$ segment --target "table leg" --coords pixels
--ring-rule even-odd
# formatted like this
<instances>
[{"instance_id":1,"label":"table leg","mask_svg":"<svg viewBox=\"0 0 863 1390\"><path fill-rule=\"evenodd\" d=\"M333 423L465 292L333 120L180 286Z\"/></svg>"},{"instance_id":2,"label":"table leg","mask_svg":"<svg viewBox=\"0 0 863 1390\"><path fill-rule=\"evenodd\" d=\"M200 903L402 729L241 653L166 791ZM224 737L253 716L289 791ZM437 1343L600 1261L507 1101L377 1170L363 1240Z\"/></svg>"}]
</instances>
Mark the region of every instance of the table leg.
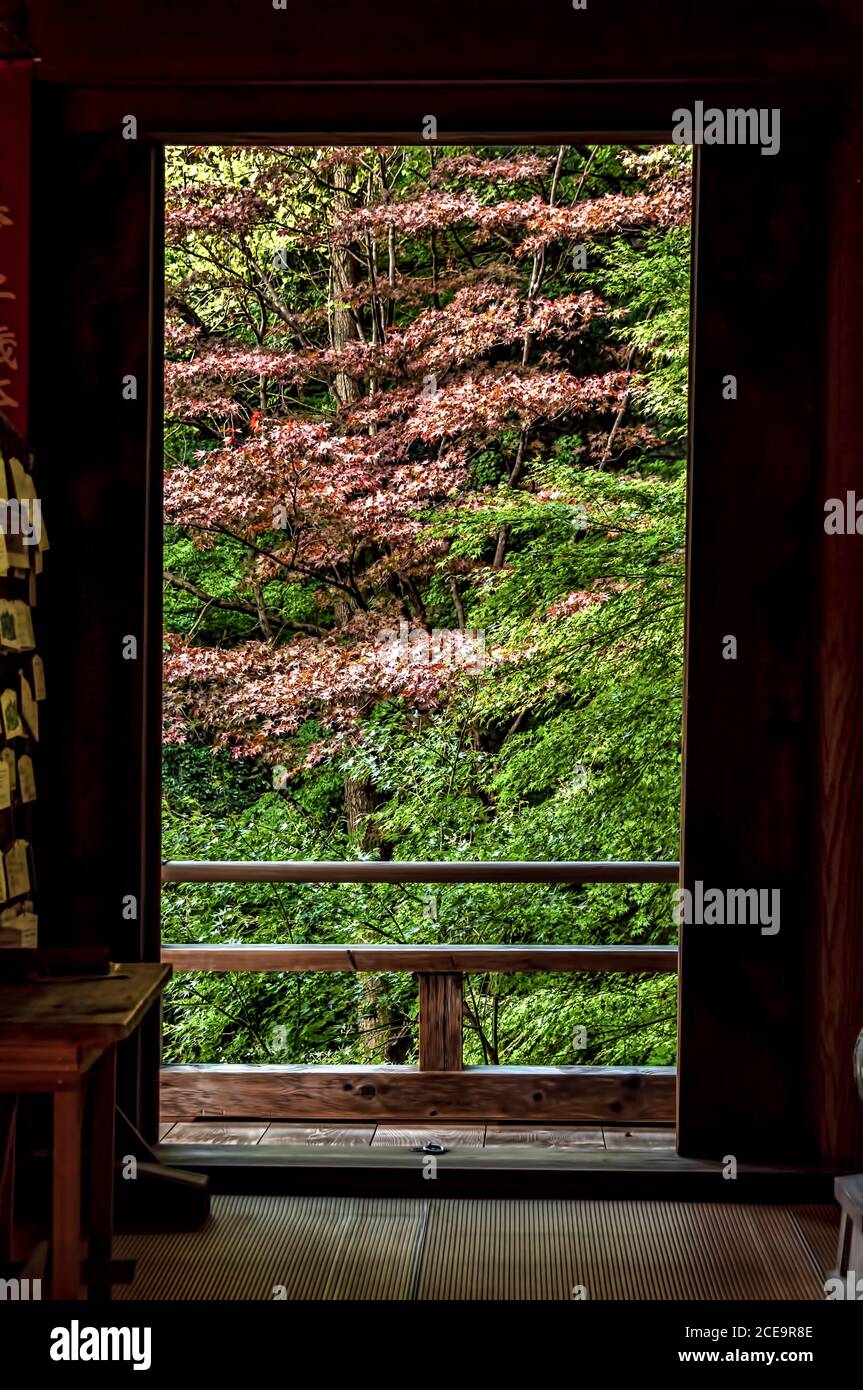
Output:
<instances>
[{"instance_id":1,"label":"table leg","mask_svg":"<svg viewBox=\"0 0 863 1390\"><path fill-rule=\"evenodd\" d=\"M100 1264L106 1267L112 1256L114 1192L115 1146L116 1047L109 1047L91 1070L91 1111L90 1134L91 1145L89 1207L89 1260L96 1266ZM111 1281L96 1277L88 1283L89 1298L102 1301L111 1299Z\"/></svg>"},{"instance_id":2,"label":"table leg","mask_svg":"<svg viewBox=\"0 0 863 1390\"><path fill-rule=\"evenodd\" d=\"M7 1264L12 1258L14 1231L14 1187L17 1095L2 1095L0 1099L0 1263Z\"/></svg>"},{"instance_id":3,"label":"table leg","mask_svg":"<svg viewBox=\"0 0 863 1390\"><path fill-rule=\"evenodd\" d=\"M51 1297L55 1300L75 1300L81 1297L81 1139L82 1091L79 1085L54 1092L52 1245L51 1254Z\"/></svg>"}]
</instances>

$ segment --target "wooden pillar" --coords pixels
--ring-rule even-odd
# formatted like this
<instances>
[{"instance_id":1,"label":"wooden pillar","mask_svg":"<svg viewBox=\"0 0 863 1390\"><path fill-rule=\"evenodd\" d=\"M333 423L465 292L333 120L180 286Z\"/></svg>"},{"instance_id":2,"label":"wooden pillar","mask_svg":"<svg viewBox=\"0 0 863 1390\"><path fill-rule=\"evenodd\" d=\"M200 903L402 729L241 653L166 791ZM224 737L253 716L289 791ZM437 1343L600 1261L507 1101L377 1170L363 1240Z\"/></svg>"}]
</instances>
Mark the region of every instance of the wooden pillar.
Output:
<instances>
[{"instance_id":1,"label":"wooden pillar","mask_svg":"<svg viewBox=\"0 0 863 1390\"><path fill-rule=\"evenodd\" d=\"M460 1071L463 1066L462 1043L463 1021L463 976L459 973L420 973L419 978L419 1039L420 1071Z\"/></svg>"},{"instance_id":2,"label":"wooden pillar","mask_svg":"<svg viewBox=\"0 0 863 1390\"><path fill-rule=\"evenodd\" d=\"M816 926L815 706L818 635L817 578L822 516L819 488L827 240L825 218L827 172L815 142L795 136L785 110L781 153L764 158L757 148L707 146L699 151L688 540L689 548L682 875L685 888L779 890L780 931L765 935L757 925L682 925L680 932L679 1151L686 1156L783 1163L804 1161L814 1150L802 1079L815 1041L805 1024L806 961Z\"/></svg>"},{"instance_id":3,"label":"wooden pillar","mask_svg":"<svg viewBox=\"0 0 863 1390\"><path fill-rule=\"evenodd\" d=\"M828 534L823 531L824 504L829 498L863 497L863 280L859 252L863 240L863 110L859 105L833 152L830 286L825 371L828 386L825 421L825 454L818 513L821 537L819 685L818 892L812 924L810 963L811 1002L805 1029L808 1082L804 1090L812 1109L819 1158L829 1165L859 1167L863 1162L863 1106L851 1076L854 1039L863 1027L863 655L863 534Z\"/></svg>"},{"instance_id":4,"label":"wooden pillar","mask_svg":"<svg viewBox=\"0 0 863 1390\"><path fill-rule=\"evenodd\" d=\"M33 241L31 427L47 517L56 516L39 608L51 705L42 743L44 763L52 772L40 789L40 925L47 945L107 943L115 960L157 960L159 951L161 592L161 440L157 430L162 371L152 369L161 352L161 315L150 306L161 301L161 260L152 228L161 217L161 151L144 140L123 140L121 122L99 135L68 130L63 94L43 85L36 89L34 105ZM150 1141L156 1138L158 1079L158 1025L155 1019L119 1050L118 1092L123 1110ZM58 224L58 206L76 210Z\"/></svg>"}]
</instances>

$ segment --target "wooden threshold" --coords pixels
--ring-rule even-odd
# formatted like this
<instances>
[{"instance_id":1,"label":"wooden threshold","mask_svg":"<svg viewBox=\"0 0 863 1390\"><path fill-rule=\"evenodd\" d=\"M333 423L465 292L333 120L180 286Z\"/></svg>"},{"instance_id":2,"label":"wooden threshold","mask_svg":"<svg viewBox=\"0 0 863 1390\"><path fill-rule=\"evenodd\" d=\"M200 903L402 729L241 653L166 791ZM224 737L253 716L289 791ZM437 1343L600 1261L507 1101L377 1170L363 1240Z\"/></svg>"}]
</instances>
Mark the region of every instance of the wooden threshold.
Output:
<instances>
[{"instance_id":1,"label":"wooden threshold","mask_svg":"<svg viewBox=\"0 0 863 1390\"><path fill-rule=\"evenodd\" d=\"M608 1150L583 1152L542 1149L522 1144L477 1148L457 1146L435 1157L431 1170L428 1156L405 1148L338 1146L316 1148L306 1144L236 1145L167 1143L156 1146L161 1163L206 1173L213 1192L380 1192L427 1197L482 1196L605 1197L632 1200L696 1200L714 1203L831 1203L834 1174L821 1169L763 1167L740 1164L736 1180L724 1179L722 1162L679 1157L675 1152Z\"/></svg>"},{"instance_id":2,"label":"wooden threshold","mask_svg":"<svg viewBox=\"0 0 863 1390\"><path fill-rule=\"evenodd\" d=\"M455 1120L617 1124L674 1122L677 1070L672 1067L618 1068L560 1067L468 1067L461 1071L421 1071L412 1067L374 1066L366 1068L259 1065L190 1065L163 1067L161 1074L161 1115L167 1120L189 1120L202 1116L256 1120Z\"/></svg>"}]
</instances>

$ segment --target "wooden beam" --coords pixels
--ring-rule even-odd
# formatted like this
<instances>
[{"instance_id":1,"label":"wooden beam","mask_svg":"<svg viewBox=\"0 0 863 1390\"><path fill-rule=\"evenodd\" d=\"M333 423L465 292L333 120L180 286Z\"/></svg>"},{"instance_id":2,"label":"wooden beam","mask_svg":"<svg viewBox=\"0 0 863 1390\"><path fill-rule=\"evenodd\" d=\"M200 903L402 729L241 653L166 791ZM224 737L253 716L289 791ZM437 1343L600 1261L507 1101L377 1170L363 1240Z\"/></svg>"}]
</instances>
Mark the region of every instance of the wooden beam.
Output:
<instances>
[{"instance_id":1,"label":"wooden beam","mask_svg":"<svg viewBox=\"0 0 863 1390\"><path fill-rule=\"evenodd\" d=\"M167 89L217 81L225 98L239 85L256 85L264 92L273 84L306 79L308 115L320 118L311 99L325 81L341 80L360 88L359 73L371 74L383 84L407 87L429 82L442 88L439 102L462 83L481 87L500 75L522 77L529 89L556 82L581 82L590 87L614 78L621 92L619 122L623 120L624 97L635 80L656 82L670 78L745 80L852 76L859 51L859 8L846 0L811 0L804 5L771 0L729 0L721 7L683 5L666 0L646 5L635 0L621 0L613 6L592 5L582 14L565 5L545 22L524 24L524 8L514 0L478 0L471 5L444 3L436 13L441 24L423 24L420 14L396 0L383 0L375 8L376 24L368 25L363 7L340 6L335 44L332 7L307 4L280 11L270 4L248 7L241 26L232 0L185 0L182 6L153 5L152 0L128 0L122 7L105 0L81 0L70 6L53 0L29 0L27 38L40 54L38 79L53 83L110 83L127 90L131 84L156 83ZM378 128L362 106L352 122L369 121L365 130ZM280 102L274 101L268 114L270 122L280 118Z\"/></svg>"},{"instance_id":2,"label":"wooden beam","mask_svg":"<svg viewBox=\"0 0 863 1390\"><path fill-rule=\"evenodd\" d=\"M677 948L673 946L549 946L518 945L504 946L354 946L163 944L161 960L178 971L309 973L355 972L381 974L393 972L452 973L576 973L580 972L673 973L677 968Z\"/></svg>"},{"instance_id":3,"label":"wooden beam","mask_svg":"<svg viewBox=\"0 0 863 1390\"><path fill-rule=\"evenodd\" d=\"M463 1067L463 974L443 972L419 974L419 1070L426 1072L444 1072L461 1071Z\"/></svg>"},{"instance_id":4,"label":"wooden beam","mask_svg":"<svg viewBox=\"0 0 863 1390\"><path fill-rule=\"evenodd\" d=\"M162 1115L166 1120L191 1119L199 1116L244 1117L301 1120L447 1120L590 1123L670 1123L674 1117L676 1074L675 1068L501 1067L469 1067L462 1071L434 1072L407 1067L384 1066L363 1068L248 1065L193 1065L162 1068Z\"/></svg>"}]
</instances>

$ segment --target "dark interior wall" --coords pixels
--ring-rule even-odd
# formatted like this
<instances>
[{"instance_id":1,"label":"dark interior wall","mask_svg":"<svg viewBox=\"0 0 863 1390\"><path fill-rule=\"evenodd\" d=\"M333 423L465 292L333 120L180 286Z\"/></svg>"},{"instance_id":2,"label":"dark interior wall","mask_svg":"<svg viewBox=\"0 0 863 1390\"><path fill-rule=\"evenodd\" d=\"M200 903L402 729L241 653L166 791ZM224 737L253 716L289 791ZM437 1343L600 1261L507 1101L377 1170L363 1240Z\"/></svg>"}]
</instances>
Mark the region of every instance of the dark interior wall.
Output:
<instances>
[{"instance_id":1,"label":"dark interior wall","mask_svg":"<svg viewBox=\"0 0 863 1390\"><path fill-rule=\"evenodd\" d=\"M820 508L861 457L856 359L846 351L862 315L853 248L860 217L860 185L845 175L856 128L845 85L860 55L852 6L730 5L703 13L665 1L572 11L571 4L440 6L433 11L315 5L304 16L223 3L135 3L116 8L94 1L67 8L32 2L29 35L42 53L34 101L32 417L52 546L42 602L51 705L44 742L42 920L53 940L109 941L115 956L153 955L158 943L158 446L158 323L150 323L151 290L160 277L151 230L159 215L158 136L291 134L416 138L423 114L435 113L443 138L468 131L639 137L666 135L676 105L782 105L783 153L771 159L749 151L703 150L692 452L690 663L687 728L685 881L782 889L780 937L684 935L680 1134L683 1152L785 1161L814 1155L851 1163L863 1157L860 1114L850 1079L850 1044L863 1019L863 970L859 951L863 770L852 726L862 689L863 604L854 552L825 547ZM152 1125L155 1081L152 1039L144 1071L126 1068L127 1107ZM739 636L739 661L722 663L719 643L727 632ZM739 378L738 402L722 402L719 381L729 371ZM139 141L121 140L121 118L131 112L139 120ZM138 400L123 400L124 375L137 376ZM125 637L138 637L138 660L123 660ZM849 586L853 601L839 617L836 603Z\"/></svg>"}]
</instances>

